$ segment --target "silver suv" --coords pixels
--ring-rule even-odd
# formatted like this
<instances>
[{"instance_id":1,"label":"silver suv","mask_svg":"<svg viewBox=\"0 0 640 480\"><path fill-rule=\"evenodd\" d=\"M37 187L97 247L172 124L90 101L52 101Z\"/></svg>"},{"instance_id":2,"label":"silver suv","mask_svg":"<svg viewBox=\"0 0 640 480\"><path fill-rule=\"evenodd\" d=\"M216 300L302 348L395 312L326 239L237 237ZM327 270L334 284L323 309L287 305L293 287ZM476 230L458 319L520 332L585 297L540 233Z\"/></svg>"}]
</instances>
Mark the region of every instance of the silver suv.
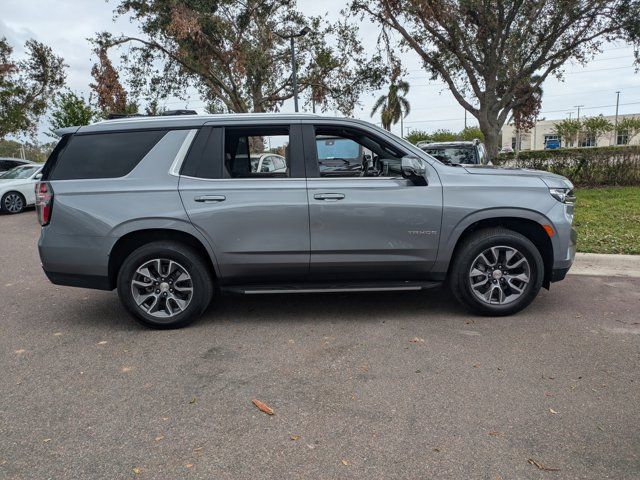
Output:
<instances>
[{"instance_id":1,"label":"silver suv","mask_svg":"<svg viewBox=\"0 0 640 480\"><path fill-rule=\"evenodd\" d=\"M37 212L42 228L38 248L46 276L55 284L110 290L117 288L122 303L143 324L159 328L180 327L192 321L208 307L214 291L246 294L418 290L449 284L456 297L473 312L495 316L515 313L531 303L541 287L564 278L573 260L576 242L573 220L573 186L567 179L547 172L445 164L386 131L362 121L309 115L246 114L118 119L60 131L61 139L44 167L42 181L36 185ZM255 160L268 152L282 156L287 168L266 171Z\"/></svg>"}]
</instances>

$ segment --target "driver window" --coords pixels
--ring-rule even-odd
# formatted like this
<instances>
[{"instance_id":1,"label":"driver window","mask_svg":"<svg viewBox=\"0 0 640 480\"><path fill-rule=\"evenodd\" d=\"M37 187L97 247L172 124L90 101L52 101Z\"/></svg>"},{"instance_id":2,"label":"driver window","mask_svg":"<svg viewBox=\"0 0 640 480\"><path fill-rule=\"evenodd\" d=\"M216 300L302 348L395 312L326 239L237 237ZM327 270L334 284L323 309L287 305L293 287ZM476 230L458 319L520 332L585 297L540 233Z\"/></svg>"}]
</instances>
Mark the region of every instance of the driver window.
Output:
<instances>
[{"instance_id":1,"label":"driver window","mask_svg":"<svg viewBox=\"0 0 640 480\"><path fill-rule=\"evenodd\" d=\"M383 141L366 133L357 130L340 127L331 127L315 126L315 141L319 173L320 177L392 177L401 176L401 159L403 154Z\"/></svg>"}]
</instances>

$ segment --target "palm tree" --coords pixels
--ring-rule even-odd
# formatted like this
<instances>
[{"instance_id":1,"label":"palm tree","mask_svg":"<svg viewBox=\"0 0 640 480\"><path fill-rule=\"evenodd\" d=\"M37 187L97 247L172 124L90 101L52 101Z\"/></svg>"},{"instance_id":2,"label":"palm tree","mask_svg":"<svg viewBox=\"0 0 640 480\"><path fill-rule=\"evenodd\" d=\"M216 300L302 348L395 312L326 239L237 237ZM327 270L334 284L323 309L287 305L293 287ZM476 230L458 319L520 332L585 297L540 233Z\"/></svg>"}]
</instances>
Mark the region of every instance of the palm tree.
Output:
<instances>
[{"instance_id":1,"label":"palm tree","mask_svg":"<svg viewBox=\"0 0 640 480\"><path fill-rule=\"evenodd\" d=\"M379 109L380 111L381 120L383 128L390 131L391 125L396 124L410 113L410 105L406 97L409 90L409 83L403 80L391 83L387 95L383 95L378 98L373 107L371 114L372 118Z\"/></svg>"}]
</instances>

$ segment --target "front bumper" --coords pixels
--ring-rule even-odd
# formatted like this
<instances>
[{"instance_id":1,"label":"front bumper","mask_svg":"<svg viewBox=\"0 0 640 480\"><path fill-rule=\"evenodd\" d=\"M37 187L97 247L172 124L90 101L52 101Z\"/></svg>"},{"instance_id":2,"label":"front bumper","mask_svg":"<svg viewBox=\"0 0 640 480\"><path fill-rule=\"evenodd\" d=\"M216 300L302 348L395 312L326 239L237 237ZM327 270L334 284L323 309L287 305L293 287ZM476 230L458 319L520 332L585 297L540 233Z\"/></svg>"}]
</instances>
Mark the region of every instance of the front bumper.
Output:
<instances>
[{"instance_id":1,"label":"front bumper","mask_svg":"<svg viewBox=\"0 0 640 480\"><path fill-rule=\"evenodd\" d=\"M575 258L577 243L577 231L572 226L569 231L569 239L566 248L564 258L560 259L555 259L549 280L551 282L555 282L563 280L573 263Z\"/></svg>"}]
</instances>

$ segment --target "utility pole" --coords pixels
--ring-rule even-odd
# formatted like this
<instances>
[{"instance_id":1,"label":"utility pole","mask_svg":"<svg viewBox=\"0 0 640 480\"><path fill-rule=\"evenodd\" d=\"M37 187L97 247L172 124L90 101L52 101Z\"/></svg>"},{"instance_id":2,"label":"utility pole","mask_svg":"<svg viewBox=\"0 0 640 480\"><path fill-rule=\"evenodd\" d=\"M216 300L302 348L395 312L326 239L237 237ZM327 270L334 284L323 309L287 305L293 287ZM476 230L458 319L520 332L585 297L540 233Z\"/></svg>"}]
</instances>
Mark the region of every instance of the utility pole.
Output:
<instances>
[{"instance_id":1,"label":"utility pole","mask_svg":"<svg viewBox=\"0 0 640 480\"><path fill-rule=\"evenodd\" d=\"M585 106L583 105L577 105L573 107L576 108L577 108L577 119L579 122L580 118L580 108Z\"/></svg>"},{"instance_id":2,"label":"utility pole","mask_svg":"<svg viewBox=\"0 0 640 480\"><path fill-rule=\"evenodd\" d=\"M616 95L617 95L616 99L616 103L615 118L614 127L613 144L616 145L618 144L617 139L618 116L619 111L619 107L620 91L616 91Z\"/></svg>"},{"instance_id":3,"label":"utility pole","mask_svg":"<svg viewBox=\"0 0 640 480\"><path fill-rule=\"evenodd\" d=\"M309 33L312 30L306 26L299 32L286 35L275 32L277 35L283 39L289 39L290 41L291 56L292 70L292 82L294 102L294 106L295 112L299 112L298 99L297 70L296 60L295 53L295 38L303 36Z\"/></svg>"},{"instance_id":4,"label":"utility pole","mask_svg":"<svg viewBox=\"0 0 640 480\"><path fill-rule=\"evenodd\" d=\"M467 129L467 111L468 110L464 109L464 128Z\"/></svg>"}]
</instances>

